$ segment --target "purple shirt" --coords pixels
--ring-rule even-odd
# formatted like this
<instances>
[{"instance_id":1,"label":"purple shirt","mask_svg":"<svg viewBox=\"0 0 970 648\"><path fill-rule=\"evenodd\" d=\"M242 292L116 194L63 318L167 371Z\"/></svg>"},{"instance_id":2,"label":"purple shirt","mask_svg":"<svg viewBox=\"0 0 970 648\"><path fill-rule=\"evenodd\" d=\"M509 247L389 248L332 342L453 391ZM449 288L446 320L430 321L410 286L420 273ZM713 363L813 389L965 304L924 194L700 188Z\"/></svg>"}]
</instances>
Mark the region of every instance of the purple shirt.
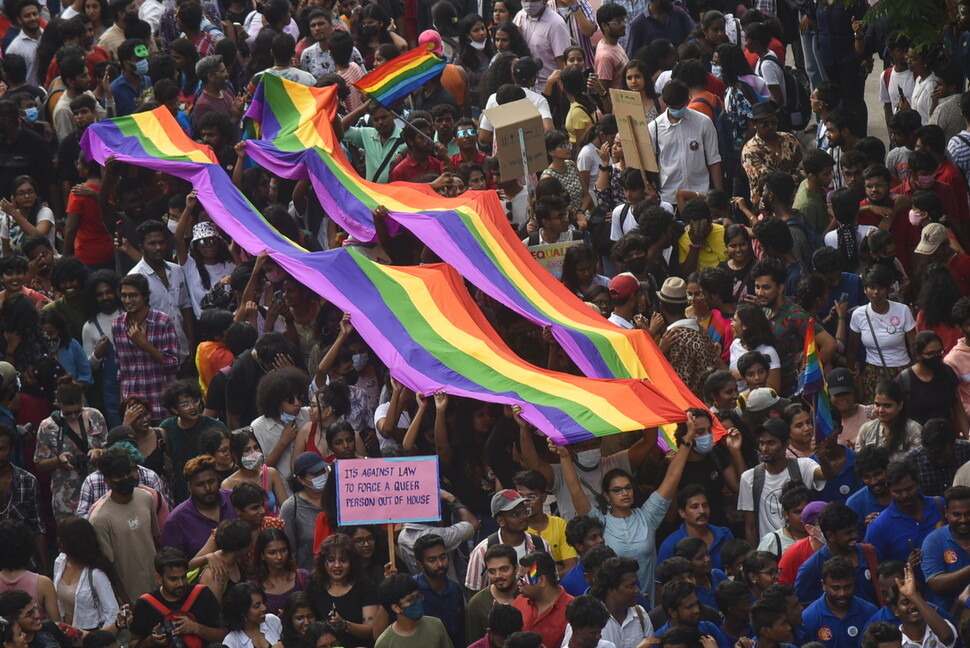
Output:
<instances>
[{"instance_id":1,"label":"purple shirt","mask_svg":"<svg viewBox=\"0 0 970 648\"><path fill-rule=\"evenodd\" d=\"M181 550L189 559L193 558L209 539L213 530L218 526L220 521L239 517L230 502L230 491L220 489L220 502L219 521L215 521L199 512L191 497L177 506L170 513L163 528L161 539L161 547L171 547Z\"/></svg>"},{"instance_id":2,"label":"purple shirt","mask_svg":"<svg viewBox=\"0 0 970 648\"><path fill-rule=\"evenodd\" d=\"M564 50L572 44L567 24L556 11L547 6L537 20L528 16L524 9L519 11L513 19L514 24L518 27L532 54L543 62L543 67L538 73L535 89L540 93L552 72L560 68L555 58L563 56Z\"/></svg>"}]
</instances>

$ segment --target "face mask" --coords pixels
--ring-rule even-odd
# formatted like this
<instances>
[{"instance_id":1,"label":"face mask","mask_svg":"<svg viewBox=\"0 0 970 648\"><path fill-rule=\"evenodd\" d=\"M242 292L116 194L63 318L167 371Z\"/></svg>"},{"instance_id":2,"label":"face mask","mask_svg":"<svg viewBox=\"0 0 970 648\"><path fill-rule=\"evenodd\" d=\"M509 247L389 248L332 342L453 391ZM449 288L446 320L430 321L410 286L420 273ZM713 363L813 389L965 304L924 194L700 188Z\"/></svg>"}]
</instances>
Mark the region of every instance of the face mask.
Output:
<instances>
[{"instance_id":1,"label":"face mask","mask_svg":"<svg viewBox=\"0 0 970 648\"><path fill-rule=\"evenodd\" d=\"M528 15L534 18L541 14L546 4L542 2L526 2L528 3L523 3L523 7Z\"/></svg>"},{"instance_id":2,"label":"face mask","mask_svg":"<svg viewBox=\"0 0 970 648\"><path fill-rule=\"evenodd\" d=\"M355 369L346 374L340 375L347 385L354 385L358 382L359 378L359 372Z\"/></svg>"},{"instance_id":3,"label":"face mask","mask_svg":"<svg viewBox=\"0 0 970 648\"><path fill-rule=\"evenodd\" d=\"M924 218L924 216L911 208L908 215L910 224L918 227Z\"/></svg>"},{"instance_id":4,"label":"face mask","mask_svg":"<svg viewBox=\"0 0 970 648\"><path fill-rule=\"evenodd\" d=\"M371 38L375 36L379 33L379 26L361 26L358 30L361 37L366 38Z\"/></svg>"},{"instance_id":5,"label":"face mask","mask_svg":"<svg viewBox=\"0 0 970 648\"><path fill-rule=\"evenodd\" d=\"M925 367L933 371L939 370L943 364L943 356L937 356L932 358L921 358L920 363Z\"/></svg>"},{"instance_id":6,"label":"face mask","mask_svg":"<svg viewBox=\"0 0 970 648\"><path fill-rule=\"evenodd\" d=\"M472 40L471 42L470 40L470 45L476 50L480 51L484 50L486 44L483 40L483 42L479 42Z\"/></svg>"},{"instance_id":7,"label":"face mask","mask_svg":"<svg viewBox=\"0 0 970 648\"><path fill-rule=\"evenodd\" d=\"M714 443L713 434L707 434L694 438L694 450L701 454L708 454L714 448Z\"/></svg>"},{"instance_id":8,"label":"face mask","mask_svg":"<svg viewBox=\"0 0 970 648\"><path fill-rule=\"evenodd\" d=\"M722 78L722 70L721 66L717 65L711 65L711 74L717 78Z\"/></svg>"},{"instance_id":9,"label":"face mask","mask_svg":"<svg viewBox=\"0 0 970 648\"><path fill-rule=\"evenodd\" d=\"M311 486L314 490L321 491L324 489L328 481L329 473L325 472L311 479Z\"/></svg>"},{"instance_id":10,"label":"face mask","mask_svg":"<svg viewBox=\"0 0 970 648\"><path fill-rule=\"evenodd\" d=\"M285 413L281 413L280 416L281 420L284 425L291 423L296 420L297 416L294 414Z\"/></svg>"},{"instance_id":11,"label":"face mask","mask_svg":"<svg viewBox=\"0 0 970 648\"><path fill-rule=\"evenodd\" d=\"M420 620L424 615L423 600L417 600L410 605L402 608L402 614L406 617L413 620Z\"/></svg>"},{"instance_id":12,"label":"face mask","mask_svg":"<svg viewBox=\"0 0 970 648\"><path fill-rule=\"evenodd\" d=\"M873 258L873 262L879 264L883 265L890 268L895 268L895 256L891 257L883 258Z\"/></svg>"},{"instance_id":13,"label":"face mask","mask_svg":"<svg viewBox=\"0 0 970 648\"><path fill-rule=\"evenodd\" d=\"M936 179L932 176L920 176L916 178L916 185L923 189L929 189L933 187Z\"/></svg>"},{"instance_id":14,"label":"face mask","mask_svg":"<svg viewBox=\"0 0 970 648\"><path fill-rule=\"evenodd\" d=\"M599 465L601 457L601 451L598 447L594 449L588 450L576 453L576 462L580 465L589 468L593 468Z\"/></svg>"},{"instance_id":15,"label":"face mask","mask_svg":"<svg viewBox=\"0 0 970 648\"><path fill-rule=\"evenodd\" d=\"M625 270L637 275L643 274L646 269L647 259L645 256L635 258L628 261L624 264Z\"/></svg>"},{"instance_id":16,"label":"face mask","mask_svg":"<svg viewBox=\"0 0 970 648\"><path fill-rule=\"evenodd\" d=\"M366 366L369 360L369 355L366 353L357 353L352 356L353 367L355 371L359 372L363 370Z\"/></svg>"},{"instance_id":17,"label":"face mask","mask_svg":"<svg viewBox=\"0 0 970 648\"><path fill-rule=\"evenodd\" d=\"M668 116L677 119L683 119L687 112L688 108L685 106L678 109L668 108Z\"/></svg>"},{"instance_id":18,"label":"face mask","mask_svg":"<svg viewBox=\"0 0 970 648\"><path fill-rule=\"evenodd\" d=\"M241 465L248 470L252 470L257 468L263 464L263 455L259 452L255 452L249 455L246 455L241 458Z\"/></svg>"},{"instance_id":19,"label":"face mask","mask_svg":"<svg viewBox=\"0 0 970 648\"><path fill-rule=\"evenodd\" d=\"M264 275L266 279L272 283L277 284L283 280L285 276L282 270L269 270L265 271Z\"/></svg>"},{"instance_id":20,"label":"face mask","mask_svg":"<svg viewBox=\"0 0 970 648\"><path fill-rule=\"evenodd\" d=\"M112 488L116 493L122 496L131 496L138 483L138 478L134 477L129 477L117 483Z\"/></svg>"},{"instance_id":21,"label":"face mask","mask_svg":"<svg viewBox=\"0 0 970 648\"><path fill-rule=\"evenodd\" d=\"M178 226L178 221L173 219L169 218L167 222L167 226L169 231L174 234Z\"/></svg>"},{"instance_id":22,"label":"face mask","mask_svg":"<svg viewBox=\"0 0 970 648\"><path fill-rule=\"evenodd\" d=\"M149 67L147 59L141 59L135 63L135 73L140 76L146 76L148 73L148 69Z\"/></svg>"},{"instance_id":23,"label":"face mask","mask_svg":"<svg viewBox=\"0 0 970 648\"><path fill-rule=\"evenodd\" d=\"M38 118L39 114L39 110L35 107L25 109L25 118L27 122L32 123L36 122Z\"/></svg>"}]
</instances>

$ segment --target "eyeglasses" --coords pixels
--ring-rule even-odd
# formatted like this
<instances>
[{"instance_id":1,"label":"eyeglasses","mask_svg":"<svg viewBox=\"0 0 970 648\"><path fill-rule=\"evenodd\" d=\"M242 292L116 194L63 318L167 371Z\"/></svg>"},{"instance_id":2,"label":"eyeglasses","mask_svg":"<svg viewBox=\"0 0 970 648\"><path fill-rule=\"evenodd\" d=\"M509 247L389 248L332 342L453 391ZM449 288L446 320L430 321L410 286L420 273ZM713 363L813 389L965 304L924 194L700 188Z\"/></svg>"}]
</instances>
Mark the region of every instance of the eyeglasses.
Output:
<instances>
[{"instance_id":1,"label":"eyeglasses","mask_svg":"<svg viewBox=\"0 0 970 648\"><path fill-rule=\"evenodd\" d=\"M532 507L525 507L525 508L508 511L503 514L513 518L520 519L532 516Z\"/></svg>"},{"instance_id":2,"label":"eyeglasses","mask_svg":"<svg viewBox=\"0 0 970 648\"><path fill-rule=\"evenodd\" d=\"M122 301L133 300L141 297L141 293L123 292L119 294Z\"/></svg>"},{"instance_id":3,"label":"eyeglasses","mask_svg":"<svg viewBox=\"0 0 970 648\"><path fill-rule=\"evenodd\" d=\"M36 191L33 189L27 189L25 190L20 190L15 192L16 197L25 197L35 195Z\"/></svg>"},{"instance_id":4,"label":"eyeglasses","mask_svg":"<svg viewBox=\"0 0 970 648\"><path fill-rule=\"evenodd\" d=\"M554 148L560 149L571 150L572 150L573 146L574 145L570 142L566 142L561 144Z\"/></svg>"},{"instance_id":5,"label":"eyeglasses","mask_svg":"<svg viewBox=\"0 0 970 648\"><path fill-rule=\"evenodd\" d=\"M417 602L424 600L424 595L420 592L415 592L414 595L408 597L404 599L398 601L398 605L403 608L409 607L411 605Z\"/></svg>"},{"instance_id":6,"label":"eyeglasses","mask_svg":"<svg viewBox=\"0 0 970 648\"><path fill-rule=\"evenodd\" d=\"M38 617L40 612L38 603L34 603L34 605L20 615L23 617L34 618Z\"/></svg>"},{"instance_id":7,"label":"eyeglasses","mask_svg":"<svg viewBox=\"0 0 970 648\"><path fill-rule=\"evenodd\" d=\"M472 137L477 135L477 129L473 128L463 128L457 130L456 135L458 137Z\"/></svg>"},{"instance_id":8,"label":"eyeglasses","mask_svg":"<svg viewBox=\"0 0 970 648\"><path fill-rule=\"evenodd\" d=\"M209 237L198 240L198 245L205 247L210 246L215 246L218 242L217 238L213 237Z\"/></svg>"},{"instance_id":9,"label":"eyeglasses","mask_svg":"<svg viewBox=\"0 0 970 648\"><path fill-rule=\"evenodd\" d=\"M194 405L198 405L202 402L200 399L192 399L183 401L177 403L177 407L182 409L190 407Z\"/></svg>"},{"instance_id":10,"label":"eyeglasses","mask_svg":"<svg viewBox=\"0 0 970 648\"><path fill-rule=\"evenodd\" d=\"M373 545L376 544L376 538L372 536L369 537L355 538L354 541L355 544L361 546Z\"/></svg>"},{"instance_id":11,"label":"eyeglasses","mask_svg":"<svg viewBox=\"0 0 970 648\"><path fill-rule=\"evenodd\" d=\"M763 575L774 576L778 576L781 572L780 568L776 567L776 568L765 570L759 571L756 573Z\"/></svg>"},{"instance_id":12,"label":"eyeglasses","mask_svg":"<svg viewBox=\"0 0 970 648\"><path fill-rule=\"evenodd\" d=\"M607 24L616 26L625 25L628 23L628 20L625 18L622 19L614 20L608 22Z\"/></svg>"},{"instance_id":13,"label":"eyeglasses","mask_svg":"<svg viewBox=\"0 0 970 648\"><path fill-rule=\"evenodd\" d=\"M627 484L629 485L609 488L608 491L612 494L618 495L627 492L633 492L633 484Z\"/></svg>"}]
</instances>

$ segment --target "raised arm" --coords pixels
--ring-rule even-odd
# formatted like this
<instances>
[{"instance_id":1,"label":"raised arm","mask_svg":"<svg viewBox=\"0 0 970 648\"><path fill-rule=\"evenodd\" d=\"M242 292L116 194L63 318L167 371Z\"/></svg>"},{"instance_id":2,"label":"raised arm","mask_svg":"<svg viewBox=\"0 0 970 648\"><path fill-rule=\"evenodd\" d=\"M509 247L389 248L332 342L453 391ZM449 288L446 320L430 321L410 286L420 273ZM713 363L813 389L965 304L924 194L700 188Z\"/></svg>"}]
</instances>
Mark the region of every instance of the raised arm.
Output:
<instances>
[{"instance_id":1,"label":"raised arm","mask_svg":"<svg viewBox=\"0 0 970 648\"><path fill-rule=\"evenodd\" d=\"M572 502L577 514L582 515L588 514L592 508L589 499L581 485L578 474L572 460L571 453L563 446L559 446L557 449L559 453L561 462L562 477L568 488Z\"/></svg>"},{"instance_id":2,"label":"raised arm","mask_svg":"<svg viewBox=\"0 0 970 648\"><path fill-rule=\"evenodd\" d=\"M521 457L524 464L525 468L539 471L545 479L547 484L551 487L554 482L554 474L551 466L540 457L535 445L530 425L521 417L521 407L516 405L512 407L513 415L515 422L519 425L520 435Z\"/></svg>"},{"instance_id":3,"label":"raised arm","mask_svg":"<svg viewBox=\"0 0 970 648\"><path fill-rule=\"evenodd\" d=\"M690 450L693 445L693 440L696 434L695 425L695 416L688 411L687 416L687 431L680 447L669 464L664 478L656 492L662 497L668 500L672 500L676 494Z\"/></svg>"},{"instance_id":4,"label":"raised arm","mask_svg":"<svg viewBox=\"0 0 970 648\"><path fill-rule=\"evenodd\" d=\"M434 399L436 410L436 416L434 430L434 438L436 450L441 464L446 468L451 467L454 459L454 451L449 439L447 419L448 396L444 391L439 391L434 394Z\"/></svg>"},{"instance_id":5,"label":"raised arm","mask_svg":"<svg viewBox=\"0 0 970 648\"><path fill-rule=\"evenodd\" d=\"M944 645L951 645L955 638L954 633L948 622L943 619L934 606L929 605L922 596L913 573L912 567L908 563L905 568L903 580L895 579L898 588L901 595L906 597L917 609L929 627L937 636Z\"/></svg>"}]
</instances>

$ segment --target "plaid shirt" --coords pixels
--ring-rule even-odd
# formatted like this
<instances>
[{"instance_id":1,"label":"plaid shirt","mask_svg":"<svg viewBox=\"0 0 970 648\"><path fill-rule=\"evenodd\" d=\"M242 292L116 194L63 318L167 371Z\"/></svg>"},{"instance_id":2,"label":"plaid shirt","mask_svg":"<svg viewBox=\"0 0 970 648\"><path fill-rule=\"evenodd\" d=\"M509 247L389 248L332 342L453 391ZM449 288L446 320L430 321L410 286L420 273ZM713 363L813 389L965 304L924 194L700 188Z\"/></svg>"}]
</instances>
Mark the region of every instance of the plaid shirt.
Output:
<instances>
[{"instance_id":1,"label":"plaid shirt","mask_svg":"<svg viewBox=\"0 0 970 648\"><path fill-rule=\"evenodd\" d=\"M35 533L45 533L46 529L39 516L39 485L35 476L25 470L11 464L13 471L8 501L0 507L0 519L10 519L22 521Z\"/></svg>"},{"instance_id":2,"label":"plaid shirt","mask_svg":"<svg viewBox=\"0 0 970 648\"><path fill-rule=\"evenodd\" d=\"M96 502L109 492L101 471L97 470L86 477L81 487L78 504L76 512L77 516L87 518L88 514ZM149 487L162 495L166 500L170 507L174 504L168 488L156 472L152 470L139 465L138 469L140 485Z\"/></svg>"},{"instance_id":3,"label":"plaid shirt","mask_svg":"<svg viewBox=\"0 0 970 648\"><path fill-rule=\"evenodd\" d=\"M143 323L149 343L163 355L163 363L158 365L149 353L134 345L128 336L127 313L123 313L113 320L112 330L122 398L132 395L144 396L152 405L154 419L165 418L166 412L161 402L161 397L166 385L175 379L179 364L179 346L172 317L150 308Z\"/></svg>"},{"instance_id":4,"label":"plaid shirt","mask_svg":"<svg viewBox=\"0 0 970 648\"><path fill-rule=\"evenodd\" d=\"M947 489L952 486L955 475L958 469L970 460L970 441L956 439L951 457L943 464L931 462L922 447L915 447L907 453L905 458L916 466L919 478L920 488L924 496L942 496Z\"/></svg>"}]
</instances>

